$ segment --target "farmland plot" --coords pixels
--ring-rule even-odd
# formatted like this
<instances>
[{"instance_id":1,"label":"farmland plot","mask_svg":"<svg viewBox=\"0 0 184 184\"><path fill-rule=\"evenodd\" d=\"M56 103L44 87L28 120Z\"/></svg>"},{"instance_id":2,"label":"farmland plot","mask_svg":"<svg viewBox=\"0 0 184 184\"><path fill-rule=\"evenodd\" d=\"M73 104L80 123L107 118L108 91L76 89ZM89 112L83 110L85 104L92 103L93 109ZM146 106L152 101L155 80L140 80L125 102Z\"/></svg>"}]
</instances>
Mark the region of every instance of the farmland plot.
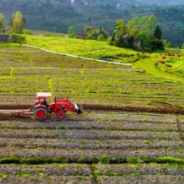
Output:
<instances>
[{"instance_id":1,"label":"farmland plot","mask_svg":"<svg viewBox=\"0 0 184 184\"><path fill-rule=\"evenodd\" d=\"M20 105L26 105L31 106L34 102L36 93L43 91L50 92L54 95L58 96L67 97L76 102L90 104L118 105L125 106L158 108L166 103L183 106L184 102L183 93L184 83L178 82L174 83L162 78L156 78L148 74L135 72L131 70L128 66L120 66L109 64L100 63L93 61L88 61L49 53L30 48L19 46L16 47L8 47L0 50L1 57L0 60L0 106L5 108L9 105L17 107Z\"/></svg>"},{"instance_id":2,"label":"farmland plot","mask_svg":"<svg viewBox=\"0 0 184 184\"><path fill-rule=\"evenodd\" d=\"M0 172L1 183L23 183L28 182L32 183L36 182L43 183L93 183L144 183L170 183L170 182L178 184L183 182L184 166L184 144L177 129L176 117L171 115L160 115L156 116L152 114L126 114L114 112L101 112L91 111L80 116L70 115L63 121L56 121L52 116L46 122L37 122L30 119L0 120ZM183 126L183 121L181 116L181 126Z\"/></svg>"},{"instance_id":3,"label":"farmland plot","mask_svg":"<svg viewBox=\"0 0 184 184\"><path fill-rule=\"evenodd\" d=\"M122 113L110 111L104 112L95 110L86 112L81 116L69 115L65 121L56 121L54 117L50 117L46 122L37 122L32 119L19 119L0 115L0 183L90 183L94 184L107 183L139 183L143 184L154 183L183 183L184 179L184 168L183 117L181 117L181 124L178 125L177 118L173 115L165 115ZM112 107L116 105L131 107L151 108L169 107L172 105L183 106L183 91L184 83L180 82L173 83L163 78L156 78L149 74L132 71L128 66L118 66L62 56L24 47L18 45L0 49L0 109L24 107L24 105L29 107L33 105L35 98L35 94L42 91L51 93L59 97L68 97L74 102L96 105L108 105Z\"/></svg>"}]
</instances>

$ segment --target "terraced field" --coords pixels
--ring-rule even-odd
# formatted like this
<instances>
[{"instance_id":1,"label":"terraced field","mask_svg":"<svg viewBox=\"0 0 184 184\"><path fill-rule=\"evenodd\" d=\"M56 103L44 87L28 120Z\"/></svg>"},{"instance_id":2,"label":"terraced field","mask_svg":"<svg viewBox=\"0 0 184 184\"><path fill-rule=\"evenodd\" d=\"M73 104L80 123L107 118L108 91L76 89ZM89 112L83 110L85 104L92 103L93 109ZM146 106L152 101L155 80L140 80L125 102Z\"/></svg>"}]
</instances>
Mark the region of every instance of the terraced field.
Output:
<instances>
[{"instance_id":1,"label":"terraced field","mask_svg":"<svg viewBox=\"0 0 184 184\"><path fill-rule=\"evenodd\" d=\"M101 104L114 106L115 105L119 105L129 107L143 107L158 108L166 103L173 105L183 106L184 102L183 94L184 82L173 82L167 79L155 77L146 73L140 73L133 70L127 66L121 66L67 57L30 48L23 47L18 45L11 47L5 47L0 50L1 57L0 58L0 107L5 108L8 106L13 106L18 108L19 105L24 105L31 106L35 100L36 93L42 91L51 92L53 95L67 97L77 103L101 105Z\"/></svg>"},{"instance_id":2,"label":"terraced field","mask_svg":"<svg viewBox=\"0 0 184 184\"><path fill-rule=\"evenodd\" d=\"M140 113L137 115L137 111L157 112L184 113L184 109L182 107L184 103L183 93L184 83L178 79L174 81L167 78L155 77L149 74L135 70L128 66L116 65L63 56L17 45L4 44L0 51L0 172L0 183L63 183L74 184L79 183L104 184L140 183L138 184L163 183L171 183L182 184L184 180L184 154L183 117L178 118L174 115L169 114L165 115ZM70 98L73 102L82 103L88 109L94 109L94 111L87 111L81 116L69 115L65 121L57 121L53 116L44 122L38 122L32 118L19 118L2 113L2 109L14 109L31 107L34 103L37 92L51 92L53 96ZM129 111L134 110L135 112L125 113L118 111L111 111L120 108ZM109 111L96 111L105 106ZM159 67L163 63L158 63ZM179 78L183 78L180 74Z\"/></svg>"},{"instance_id":3,"label":"terraced field","mask_svg":"<svg viewBox=\"0 0 184 184\"><path fill-rule=\"evenodd\" d=\"M170 115L120 113L118 112L89 111L80 116L70 115L63 121L57 121L52 117L45 122L36 122L31 119L19 119L9 120L5 117L0 119L0 177L1 183L90 183L94 184L105 183L139 183L143 184L154 183L171 183L182 184L184 179L184 144L181 138L176 121L176 116ZM181 126L183 126L182 116L181 118Z\"/></svg>"}]
</instances>

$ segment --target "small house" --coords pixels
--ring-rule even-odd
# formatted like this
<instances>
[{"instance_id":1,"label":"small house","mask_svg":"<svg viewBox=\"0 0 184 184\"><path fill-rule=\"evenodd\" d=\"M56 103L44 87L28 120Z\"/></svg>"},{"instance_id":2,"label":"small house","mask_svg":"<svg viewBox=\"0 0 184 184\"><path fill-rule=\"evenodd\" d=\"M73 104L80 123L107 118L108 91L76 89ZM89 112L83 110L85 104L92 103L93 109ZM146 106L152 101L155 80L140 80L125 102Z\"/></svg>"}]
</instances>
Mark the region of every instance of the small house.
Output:
<instances>
[{"instance_id":1,"label":"small house","mask_svg":"<svg viewBox=\"0 0 184 184\"><path fill-rule=\"evenodd\" d=\"M85 39L86 38L86 34L84 33L77 33L77 37L81 39Z\"/></svg>"},{"instance_id":2,"label":"small house","mask_svg":"<svg viewBox=\"0 0 184 184\"><path fill-rule=\"evenodd\" d=\"M128 41L130 37L129 35L124 35L122 38L123 43L124 42L128 42ZM136 40L135 38L134 43L134 44L138 46L140 48L142 48L141 43L141 41L140 40Z\"/></svg>"},{"instance_id":3,"label":"small house","mask_svg":"<svg viewBox=\"0 0 184 184\"><path fill-rule=\"evenodd\" d=\"M8 42L9 40L9 35L0 35L0 42Z\"/></svg>"},{"instance_id":4,"label":"small house","mask_svg":"<svg viewBox=\"0 0 184 184\"><path fill-rule=\"evenodd\" d=\"M127 42L129 38L129 34L128 36L127 34L123 36L122 39L123 42Z\"/></svg>"},{"instance_id":5,"label":"small house","mask_svg":"<svg viewBox=\"0 0 184 184\"><path fill-rule=\"evenodd\" d=\"M141 45L141 41L139 40L134 40L134 44L138 46L139 48L143 47Z\"/></svg>"}]
</instances>

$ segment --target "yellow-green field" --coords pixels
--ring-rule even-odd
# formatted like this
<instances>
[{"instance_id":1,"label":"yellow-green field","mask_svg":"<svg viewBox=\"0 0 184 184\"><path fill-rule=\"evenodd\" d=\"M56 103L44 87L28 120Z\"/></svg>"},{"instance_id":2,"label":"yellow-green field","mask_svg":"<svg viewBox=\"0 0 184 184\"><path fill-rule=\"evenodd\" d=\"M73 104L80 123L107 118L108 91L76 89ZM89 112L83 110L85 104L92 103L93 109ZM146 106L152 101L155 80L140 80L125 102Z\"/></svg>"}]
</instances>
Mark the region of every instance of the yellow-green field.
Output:
<instances>
[{"instance_id":1,"label":"yellow-green field","mask_svg":"<svg viewBox=\"0 0 184 184\"><path fill-rule=\"evenodd\" d=\"M176 81L183 81L184 67L184 53L182 50L174 49L167 50L163 52L148 53L135 51L129 49L121 48L116 47L108 45L108 43L91 40L85 40L75 39L60 37L51 37L31 36L27 36L27 44L31 45L62 53L65 53L83 57L98 59L103 59L109 61L116 61L126 63L133 63L133 68L142 70L159 77L162 77L169 80Z\"/></svg>"},{"instance_id":2,"label":"yellow-green field","mask_svg":"<svg viewBox=\"0 0 184 184\"><path fill-rule=\"evenodd\" d=\"M65 53L83 57L98 59L108 59L113 61L126 62L124 63L131 62L135 62L138 58L142 58L142 56L138 55L134 55L138 52L132 51L134 50L120 48L108 45L106 42L101 42L93 40L85 40L68 38L60 37L55 37L31 36L27 36L27 44L32 45L43 48L62 53Z\"/></svg>"},{"instance_id":3,"label":"yellow-green field","mask_svg":"<svg viewBox=\"0 0 184 184\"><path fill-rule=\"evenodd\" d=\"M119 62L133 63L133 68L139 68L143 71L135 70L128 66L110 64L66 56L16 44L0 44L0 109L6 109L0 113L0 183L4 184L9 183L64 183L79 184L124 183L128 184L137 183L145 184L150 183L171 183L182 184L184 179L184 155L183 116L177 117L173 114L160 114L131 112L103 111L87 111L80 116L68 114L66 119L58 122L53 115L43 122L39 122L32 119L15 117L6 115L8 106L18 108L27 105L31 107L34 103L37 92L50 92L58 97L68 97L74 102L94 105L98 107L102 105L134 107L135 111L139 107L143 109L164 108L171 105L184 106L184 95L183 90L184 86L182 70L182 52L174 56L167 56L163 53L143 53L109 46L104 42L84 41L84 47L81 46L83 41L70 39L55 37L34 37L28 36L28 44L56 51L100 59L99 52L95 51L101 48L104 57L108 55L107 60L116 56ZM90 47L91 42L96 46ZM66 42L65 46L61 45Z\"/></svg>"},{"instance_id":4,"label":"yellow-green field","mask_svg":"<svg viewBox=\"0 0 184 184\"><path fill-rule=\"evenodd\" d=\"M82 46L74 47L79 43L83 44L81 40L74 39L74 43L72 43L72 39L53 37L34 37L28 36L28 44L34 44L36 46L60 52L66 52L72 54L78 54L86 51L86 56L89 57L87 53L89 53L87 45L92 49L89 43L95 43L96 50L100 47L105 50L111 48L115 50L109 51L109 55L113 55L115 51L123 54L132 53L137 56L144 55L147 59L141 59L132 66L135 68L139 68L147 72L140 73L133 70L127 66L122 66L81 59L73 58L56 54L45 52L38 49L28 48L20 45L4 44L1 45L0 72L0 77L1 81L0 86L0 91L1 105L13 104L16 105L32 105L34 102L36 93L42 91L52 92L53 95L67 97L74 101L79 103L113 105L148 107L154 107L158 103L169 103L175 105L183 106L184 102L183 93L184 84L182 80L182 75L175 75L157 68L165 64L159 63L156 68L155 63L158 63L163 54L161 53L143 53L132 51L127 51L123 49L110 46L104 42L90 41L84 41L85 50L80 50ZM58 47L59 42L65 42L69 39L67 46L62 46ZM73 51L69 52L69 47L73 47ZM54 43L51 45L52 38ZM96 53L93 49L90 51Z\"/></svg>"}]
</instances>

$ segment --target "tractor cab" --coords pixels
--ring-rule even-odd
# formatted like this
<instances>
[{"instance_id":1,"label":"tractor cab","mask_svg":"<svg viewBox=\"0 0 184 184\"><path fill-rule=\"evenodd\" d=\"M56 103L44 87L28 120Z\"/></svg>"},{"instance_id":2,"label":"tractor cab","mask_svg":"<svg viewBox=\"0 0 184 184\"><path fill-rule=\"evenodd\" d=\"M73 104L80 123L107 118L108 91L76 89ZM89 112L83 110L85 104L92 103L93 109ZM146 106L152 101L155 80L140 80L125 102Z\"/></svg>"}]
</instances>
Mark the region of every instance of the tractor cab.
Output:
<instances>
[{"instance_id":1,"label":"tractor cab","mask_svg":"<svg viewBox=\"0 0 184 184\"><path fill-rule=\"evenodd\" d=\"M37 99L39 99L35 101L35 106L39 105L43 105L47 107L49 106L48 101L47 103L47 98L51 98L52 97L51 93L37 93Z\"/></svg>"}]
</instances>

